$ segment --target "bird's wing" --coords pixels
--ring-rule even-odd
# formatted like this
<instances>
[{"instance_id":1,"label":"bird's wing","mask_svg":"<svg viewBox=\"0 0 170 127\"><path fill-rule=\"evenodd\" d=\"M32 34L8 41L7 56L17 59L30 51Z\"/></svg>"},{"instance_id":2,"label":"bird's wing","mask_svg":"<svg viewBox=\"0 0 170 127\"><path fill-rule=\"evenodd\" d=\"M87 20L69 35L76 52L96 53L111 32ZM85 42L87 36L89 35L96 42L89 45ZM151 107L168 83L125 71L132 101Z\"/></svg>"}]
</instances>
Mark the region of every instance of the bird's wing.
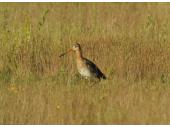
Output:
<instances>
[{"instance_id":1,"label":"bird's wing","mask_svg":"<svg viewBox=\"0 0 170 127\"><path fill-rule=\"evenodd\" d=\"M96 75L96 77L100 79L100 78L105 79L106 79L106 77L94 63L89 60L85 58L86 63L90 71Z\"/></svg>"}]
</instances>

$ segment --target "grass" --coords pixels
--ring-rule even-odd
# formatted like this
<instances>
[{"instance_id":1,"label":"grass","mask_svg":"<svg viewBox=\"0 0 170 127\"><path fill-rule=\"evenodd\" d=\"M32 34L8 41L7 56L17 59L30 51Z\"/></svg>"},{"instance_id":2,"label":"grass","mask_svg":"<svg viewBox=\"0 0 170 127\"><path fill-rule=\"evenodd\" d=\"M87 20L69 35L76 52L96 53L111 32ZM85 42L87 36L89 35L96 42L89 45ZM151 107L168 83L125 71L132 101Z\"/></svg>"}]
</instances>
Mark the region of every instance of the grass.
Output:
<instances>
[{"instance_id":1,"label":"grass","mask_svg":"<svg viewBox=\"0 0 170 127\"><path fill-rule=\"evenodd\" d=\"M0 100L0 124L170 124L169 92L170 88L170 60L169 56L170 48L170 29L169 16L170 7L170 3L0 3ZM74 58L74 54L67 56L62 59L58 58L59 54L71 47L73 42L79 42L82 47L84 55L98 65L101 70L106 74L107 80L96 83L88 81L77 76L76 64Z\"/></svg>"}]
</instances>

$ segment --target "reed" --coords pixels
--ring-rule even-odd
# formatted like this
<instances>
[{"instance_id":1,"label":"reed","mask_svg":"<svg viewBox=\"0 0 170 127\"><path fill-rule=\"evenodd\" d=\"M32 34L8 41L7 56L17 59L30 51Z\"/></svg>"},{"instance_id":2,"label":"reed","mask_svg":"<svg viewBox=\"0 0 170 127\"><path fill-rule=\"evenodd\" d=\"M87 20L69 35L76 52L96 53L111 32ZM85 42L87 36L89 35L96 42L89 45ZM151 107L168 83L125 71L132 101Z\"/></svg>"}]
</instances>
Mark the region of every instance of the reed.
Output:
<instances>
[{"instance_id":1,"label":"reed","mask_svg":"<svg viewBox=\"0 0 170 127\"><path fill-rule=\"evenodd\" d=\"M0 100L0 124L170 124L169 92L170 74L170 41L170 29L169 16L170 7L170 3L0 3ZM83 49L84 55L98 65L108 78L106 81L102 81L96 84L85 80L78 76L75 63L74 55L67 56L61 59L57 56L72 46L73 42L79 42Z\"/></svg>"}]
</instances>

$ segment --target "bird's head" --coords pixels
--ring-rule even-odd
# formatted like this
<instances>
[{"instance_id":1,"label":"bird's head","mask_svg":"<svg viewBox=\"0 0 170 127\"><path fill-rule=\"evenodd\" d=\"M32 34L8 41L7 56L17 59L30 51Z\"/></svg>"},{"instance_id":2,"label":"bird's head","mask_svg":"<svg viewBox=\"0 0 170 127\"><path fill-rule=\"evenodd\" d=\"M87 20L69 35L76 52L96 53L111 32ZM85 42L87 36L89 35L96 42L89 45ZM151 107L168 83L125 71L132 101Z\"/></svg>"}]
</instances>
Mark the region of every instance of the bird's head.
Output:
<instances>
[{"instance_id":1,"label":"bird's head","mask_svg":"<svg viewBox=\"0 0 170 127\"><path fill-rule=\"evenodd\" d=\"M80 44L79 43L75 43L74 45L73 43L72 49L73 51L77 51L81 50Z\"/></svg>"},{"instance_id":2,"label":"bird's head","mask_svg":"<svg viewBox=\"0 0 170 127\"><path fill-rule=\"evenodd\" d=\"M77 52L78 52L82 49L81 48L79 43L74 43L71 49L68 49L67 52L61 54L59 57L61 57L68 53L72 51Z\"/></svg>"}]
</instances>

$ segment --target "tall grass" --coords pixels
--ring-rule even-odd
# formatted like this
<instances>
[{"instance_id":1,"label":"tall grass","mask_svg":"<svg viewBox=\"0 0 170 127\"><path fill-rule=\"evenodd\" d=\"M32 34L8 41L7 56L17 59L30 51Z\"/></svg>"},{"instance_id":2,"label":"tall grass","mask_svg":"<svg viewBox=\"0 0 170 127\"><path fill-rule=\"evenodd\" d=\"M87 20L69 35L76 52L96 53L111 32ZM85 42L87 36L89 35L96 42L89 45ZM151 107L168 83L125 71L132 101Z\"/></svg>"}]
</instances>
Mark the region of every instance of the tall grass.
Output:
<instances>
[{"instance_id":1,"label":"tall grass","mask_svg":"<svg viewBox=\"0 0 170 127\"><path fill-rule=\"evenodd\" d=\"M170 73L170 35L170 22L170 4L168 3L0 3L0 100L0 123L3 124L166 124L170 123L169 93ZM59 60L59 54L71 47L73 42L79 42L82 47L84 56L90 59L96 63L106 75L108 79L97 83L90 82L80 78L77 74L74 57L74 53Z\"/></svg>"}]
</instances>

